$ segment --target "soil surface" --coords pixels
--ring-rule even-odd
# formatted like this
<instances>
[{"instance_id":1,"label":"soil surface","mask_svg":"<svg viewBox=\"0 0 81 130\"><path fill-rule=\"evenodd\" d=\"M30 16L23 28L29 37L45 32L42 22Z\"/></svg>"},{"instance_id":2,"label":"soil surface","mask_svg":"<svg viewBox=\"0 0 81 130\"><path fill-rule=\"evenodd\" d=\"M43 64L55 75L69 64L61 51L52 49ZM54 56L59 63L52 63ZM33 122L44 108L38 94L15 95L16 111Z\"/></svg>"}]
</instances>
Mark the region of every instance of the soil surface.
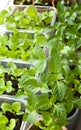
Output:
<instances>
[{"instance_id":1,"label":"soil surface","mask_svg":"<svg viewBox=\"0 0 81 130\"><path fill-rule=\"evenodd\" d=\"M14 0L14 4L20 4L21 3L24 5L34 4L35 0L31 0L28 2L27 0L23 0L25 1L22 3L22 0ZM37 3L34 5L43 5L52 6L52 1L56 1L54 0L42 0L41 4Z\"/></svg>"},{"instance_id":2,"label":"soil surface","mask_svg":"<svg viewBox=\"0 0 81 130\"><path fill-rule=\"evenodd\" d=\"M8 112L7 111L5 115L6 115L10 121L11 118L17 119L17 122L15 127L14 130L19 130L21 126L22 120L22 115L16 115L12 113Z\"/></svg>"}]
</instances>

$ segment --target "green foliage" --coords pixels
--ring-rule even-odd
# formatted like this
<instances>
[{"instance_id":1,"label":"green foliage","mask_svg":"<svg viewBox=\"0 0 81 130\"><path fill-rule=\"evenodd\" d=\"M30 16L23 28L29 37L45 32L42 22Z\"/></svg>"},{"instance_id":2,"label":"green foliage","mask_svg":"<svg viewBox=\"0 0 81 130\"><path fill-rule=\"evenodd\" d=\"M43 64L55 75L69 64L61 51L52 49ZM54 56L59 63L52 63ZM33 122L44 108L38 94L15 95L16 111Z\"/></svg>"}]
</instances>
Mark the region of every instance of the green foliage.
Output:
<instances>
[{"instance_id":1,"label":"green foliage","mask_svg":"<svg viewBox=\"0 0 81 130\"><path fill-rule=\"evenodd\" d=\"M5 114L7 110L8 111L14 113L19 113L21 109L21 103L19 102L15 102L11 105L8 103L2 103L1 108L2 109Z\"/></svg>"},{"instance_id":2,"label":"green foliage","mask_svg":"<svg viewBox=\"0 0 81 130\"><path fill-rule=\"evenodd\" d=\"M19 10L18 8L15 12L14 10L14 13L9 13L12 12L13 12L13 10L10 11L9 9L9 12L5 10L0 13L1 19L0 24L3 24L5 20L6 26L6 28L9 30L21 29L25 29L30 30L37 31L37 32L41 30L41 31L45 31L46 28L50 28L52 26L50 26L54 13L55 13L54 10L46 11L44 11L40 13L36 7L32 5L29 6L23 10Z\"/></svg>"},{"instance_id":3,"label":"green foliage","mask_svg":"<svg viewBox=\"0 0 81 130\"><path fill-rule=\"evenodd\" d=\"M81 32L81 6L77 3L72 4L71 7L66 6L62 3L58 3L57 7L58 11L57 21L54 27L53 28L55 29L55 33L51 37L47 38L43 35L36 35L35 34L34 39L29 38L31 37L25 33L20 33L16 30L14 30L13 35L5 36L1 36L0 39L0 43L1 49L0 53L2 57L7 57L23 59L23 60L30 61L28 62L34 66L27 69L18 69L12 62L8 63L8 67L9 69L8 73L14 75L13 79L18 77L19 75L18 83L19 89L18 93L21 97L22 93L26 95L28 103L27 102L26 109L28 110L24 115L23 119L36 125L40 127L41 129L46 130L61 130L63 126L68 124L67 118L71 111L78 108L81 109L81 101L80 97L81 91L81 52L80 54L81 48L81 40L80 36ZM39 31L39 33L41 32L40 27L44 29L45 27L49 25L52 14L50 18L47 12L45 12L39 15L37 12L36 8L32 5L31 5L23 11L17 11L13 13L13 17L12 18L12 14L7 14L7 12L3 11L2 14L4 14L7 23L7 27L10 28L17 29L15 28L20 28L33 29ZM13 113L22 114L22 112L20 112L21 107L19 103L17 103L10 105L6 103L7 104L2 104L2 107L4 114L7 110ZM1 78L0 77L1 90L1 94L4 87L5 89L7 85L8 86L7 90L9 93L9 89L10 91L12 85L10 81L9 80L5 86L5 84L3 79L4 71L4 70L0 72ZM37 114L41 115L40 116L40 120L45 124L43 126L37 119ZM47 56L45 50L45 46L48 51L48 55ZM13 128L15 123L15 122L11 120L11 127L13 122ZM10 26L11 24L10 23L12 22L12 26Z\"/></svg>"},{"instance_id":4,"label":"green foliage","mask_svg":"<svg viewBox=\"0 0 81 130\"><path fill-rule=\"evenodd\" d=\"M16 123L18 119L16 120L15 116L14 118L10 117L12 118L6 116L6 113L9 112L15 115L19 115L19 112L21 116L24 112L21 113L21 103L19 102L13 102L12 104L5 102L3 102L0 107L1 111L0 109L0 121L1 119L0 124L0 130L8 130L6 129L11 130L13 130L15 128L16 124ZM10 119L9 120L9 118L10 118Z\"/></svg>"},{"instance_id":5,"label":"green foliage","mask_svg":"<svg viewBox=\"0 0 81 130\"><path fill-rule=\"evenodd\" d=\"M47 58L44 54L40 47L42 45L38 45L34 48L32 57L35 56L40 59L44 59L46 58L46 67L45 71L43 71L38 75L37 79L33 77L28 79L28 77L23 80L23 78L22 77L20 81L21 85L27 87L28 103L26 107L28 110L27 115L25 119L33 112L33 110L38 113L41 117L40 119L44 124L44 126L38 121L35 119L33 123L40 127L41 129L46 130L57 130L61 130L63 126L68 124L67 118L71 111L75 109L81 109L81 101L80 97L81 91L81 59L80 55L81 47L80 42L81 24L80 26L81 20L80 18L81 12L80 10L81 6L77 3L72 4L71 7L66 6L62 3L58 3L57 10L58 8L58 19L54 27L55 31L56 30L52 37L48 38L46 42L45 43L45 47L47 47L49 53ZM46 87L46 92L45 94L45 90L39 89L39 86L42 86L45 85L44 88ZM33 86L28 88L28 85L29 87L28 81L32 81L31 86ZM37 84L36 84L30 79L34 79ZM40 36L36 39L40 44L39 40ZM29 121L32 122L32 120Z\"/></svg>"}]
</instances>

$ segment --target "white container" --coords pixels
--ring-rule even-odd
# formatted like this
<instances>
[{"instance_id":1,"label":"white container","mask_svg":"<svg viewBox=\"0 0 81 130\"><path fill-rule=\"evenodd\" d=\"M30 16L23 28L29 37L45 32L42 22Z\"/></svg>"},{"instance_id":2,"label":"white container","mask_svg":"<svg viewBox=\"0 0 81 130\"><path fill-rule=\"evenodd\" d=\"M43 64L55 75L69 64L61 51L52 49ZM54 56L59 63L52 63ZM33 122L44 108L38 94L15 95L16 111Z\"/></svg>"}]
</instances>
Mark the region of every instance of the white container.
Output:
<instances>
[{"instance_id":1,"label":"white container","mask_svg":"<svg viewBox=\"0 0 81 130\"><path fill-rule=\"evenodd\" d=\"M33 65L27 62L20 60L22 59L16 59L6 58L2 60L1 59L1 63L6 69L7 67L7 63L12 62L15 64L16 64L17 68L22 69L20 68L25 68L30 69L28 68L33 67Z\"/></svg>"}]
</instances>

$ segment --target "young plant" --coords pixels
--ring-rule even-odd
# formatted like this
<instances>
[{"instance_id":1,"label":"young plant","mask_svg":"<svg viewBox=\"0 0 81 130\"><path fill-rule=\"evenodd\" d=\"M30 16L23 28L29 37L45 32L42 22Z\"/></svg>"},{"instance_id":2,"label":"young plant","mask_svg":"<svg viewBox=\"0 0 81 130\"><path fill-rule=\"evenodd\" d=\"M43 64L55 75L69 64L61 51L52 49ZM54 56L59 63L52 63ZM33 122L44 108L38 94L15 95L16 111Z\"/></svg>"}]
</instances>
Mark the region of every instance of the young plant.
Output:
<instances>
[{"instance_id":1,"label":"young plant","mask_svg":"<svg viewBox=\"0 0 81 130\"><path fill-rule=\"evenodd\" d=\"M47 130L51 129L52 130L62 130L62 126L65 126L69 125L68 117L70 116L72 112L76 111L76 109L81 109L81 97L80 99L81 91L81 58L78 54L80 50L77 50L79 44L76 39L80 39L80 26L77 24L80 19L81 18L77 16L80 14L80 6L81 6L76 3L75 3L70 7L72 8L66 7L62 4L58 4L58 21L55 26L56 31L53 37L49 38L48 42L45 44L49 51L49 56L46 61L46 70L42 73L40 73L38 79L34 79L34 78L23 80L22 85L26 87L27 89L27 97L28 103L26 107L29 111L24 115L24 120L26 120L38 126L40 129ZM39 120L37 120L37 112L40 116ZM74 31L75 26L75 24L77 29L78 26L78 30L76 32L76 29ZM43 124L41 122L42 120Z\"/></svg>"},{"instance_id":2,"label":"young plant","mask_svg":"<svg viewBox=\"0 0 81 130\"><path fill-rule=\"evenodd\" d=\"M5 24L7 29L10 30L20 29L24 29L32 31L36 32L35 31L39 32L40 30L40 33L45 32L45 29L47 32L47 29L51 29L51 24L53 17L54 16L56 12L55 13L54 9L51 9L51 8L47 10L40 13L38 13L38 11L36 7L32 5L29 6L23 10L21 10L17 9L17 10L13 12L13 9L8 11L7 10L3 10L0 14L0 19L3 19L1 20L1 24L3 23Z\"/></svg>"},{"instance_id":3,"label":"young plant","mask_svg":"<svg viewBox=\"0 0 81 130\"><path fill-rule=\"evenodd\" d=\"M21 111L21 103L19 102L14 102L11 104L10 104L6 102L4 102L3 104L2 102L0 109L1 109L0 112L0 121L1 119L0 124L0 130L6 130L6 129L10 130L14 130L14 129L17 124L17 122L18 122L21 120L17 118L21 118L20 115L21 115L25 112Z\"/></svg>"}]
</instances>

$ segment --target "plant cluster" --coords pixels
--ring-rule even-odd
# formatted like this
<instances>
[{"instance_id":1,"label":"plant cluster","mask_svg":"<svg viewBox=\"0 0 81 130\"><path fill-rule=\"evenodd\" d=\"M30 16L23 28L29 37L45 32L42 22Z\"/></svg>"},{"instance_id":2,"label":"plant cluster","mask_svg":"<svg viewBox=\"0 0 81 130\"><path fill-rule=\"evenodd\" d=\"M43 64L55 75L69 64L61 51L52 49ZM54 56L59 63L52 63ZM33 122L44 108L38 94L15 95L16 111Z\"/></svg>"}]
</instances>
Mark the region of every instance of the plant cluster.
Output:
<instances>
[{"instance_id":1,"label":"plant cluster","mask_svg":"<svg viewBox=\"0 0 81 130\"><path fill-rule=\"evenodd\" d=\"M81 5L77 3L73 3L70 7L65 7L63 3L59 3L57 7L58 7L58 16L57 21L55 25L55 34L50 38L49 38L47 44L46 42L46 46L49 50L49 56L46 61L47 65L46 69L43 73L39 74L38 79L33 78L29 77L25 79L24 80L22 76L20 80L21 85L27 88L28 87L27 91L28 99L27 98L28 102L27 108L30 112L24 115L24 119L40 127L40 129L47 130L61 130L63 125L68 125L68 117L71 113L73 111L78 108L79 109L81 109L81 97L80 99L81 91L81 59L80 46L81 46L80 42L81 38L80 37L81 27L80 25L81 21L80 17L81 13L80 9ZM45 124L41 125L40 121L36 121L36 113L39 113L41 116L40 120Z\"/></svg>"},{"instance_id":2,"label":"plant cluster","mask_svg":"<svg viewBox=\"0 0 81 130\"><path fill-rule=\"evenodd\" d=\"M25 9L20 11L19 9L18 9L13 12L13 9L8 11L7 10L3 10L0 14L0 20L1 18L0 23L1 24L3 24L3 22L8 30L23 29L34 31L40 32L41 33L46 31L44 30L48 31L49 31L49 30L51 27L51 22L53 17L55 13L56 12L52 9L39 13L38 12L36 7L32 5L28 6L30 7L25 8Z\"/></svg>"},{"instance_id":3,"label":"plant cluster","mask_svg":"<svg viewBox=\"0 0 81 130\"><path fill-rule=\"evenodd\" d=\"M13 102L12 104L5 102L3 102L0 107L0 130L11 130L15 129L15 128L17 124L17 122L21 121L20 122L22 121L18 119L20 118L19 117L23 115L23 113L25 112L21 111L21 103L19 102ZM19 128L21 126L21 122L20 124Z\"/></svg>"},{"instance_id":4,"label":"plant cluster","mask_svg":"<svg viewBox=\"0 0 81 130\"><path fill-rule=\"evenodd\" d=\"M81 91L81 52L80 54L81 48L81 43L80 45L81 40L80 36L81 30L81 5L77 3L73 3L70 7L65 6L63 2L59 3L58 3L57 7L58 13L57 21L53 28L55 29L55 33L47 39L44 35L35 35L34 39L31 39L29 35L26 34L28 33L19 33L18 30L14 30L13 34L11 35L6 35L0 36L0 45L2 50L0 52L1 58L5 57L18 58L28 61L34 66L28 69L22 68L24 69L19 69L14 65L11 62L8 66L10 70L6 70L8 74L11 74L11 80L15 77L18 81L19 90L16 96L22 96L22 92L24 93L27 98L28 103L26 106L28 112L25 112L24 115L23 120L25 120L34 124L40 128L40 129L47 130L62 130L62 126L67 125L69 124L68 119L67 119L71 112L78 108L79 109L81 109L81 97L80 99ZM23 12L19 12L19 11L14 12L13 17L7 13L8 12L3 11L0 13L4 14L5 18L1 15L0 15L2 19L1 19L0 23L4 23L2 22L4 21L8 23L9 22L14 20L11 20L16 15L15 19L18 24L21 18L22 20L22 18ZM34 10L30 12L28 16L31 17L36 20L35 22L38 26L39 27L38 21L39 22L36 9L32 6L30 6L27 11L26 13L24 9L25 15L29 12L30 9ZM7 87L7 83L11 90L12 89L11 85L12 83L8 81L6 81L6 85ZM37 118L37 114L41 115L40 116L40 120L38 122ZM2 71L1 76L3 77L5 71L3 68ZM13 26L13 30L15 25L15 28L17 24L11 24L9 26ZM2 80L1 82L1 86L5 86ZM47 50L47 52L45 52L45 47ZM22 14L20 18L19 14ZM20 25L17 25L18 29ZM26 15L23 19L25 20ZM8 20L10 16L10 21ZM42 17L39 18L42 19ZM48 53L48 55L45 54ZM34 22L33 25L34 27Z\"/></svg>"},{"instance_id":5,"label":"plant cluster","mask_svg":"<svg viewBox=\"0 0 81 130\"><path fill-rule=\"evenodd\" d=\"M45 43L47 40L47 38L43 35L42 34L38 36L34 36L36 37L33 39L31 39L31 36L33 36L26 33L27 32L22 32L22 33L17 31L16 29L11 35L11 33L9 34L5 34L4 32L4 34L0 36L0 56L1 60L3 58L10 58L17 59L21 59L25 61L30 61L28 60L32 58L35 59L45 59L45 55L44 50ZM38 55L37 53L41 52L40 51L42 52Z\"/></svg>"}]
</instances>

